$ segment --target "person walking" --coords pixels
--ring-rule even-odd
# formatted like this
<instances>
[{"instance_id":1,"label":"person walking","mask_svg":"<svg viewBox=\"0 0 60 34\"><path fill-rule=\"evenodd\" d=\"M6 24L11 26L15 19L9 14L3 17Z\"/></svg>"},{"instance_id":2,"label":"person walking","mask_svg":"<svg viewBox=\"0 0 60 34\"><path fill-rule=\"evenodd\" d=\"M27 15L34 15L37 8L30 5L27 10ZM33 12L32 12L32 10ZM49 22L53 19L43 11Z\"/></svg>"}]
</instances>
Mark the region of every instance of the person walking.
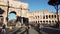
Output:
<instances>
[{"instance_id":1,"label":"person walking","mask_svg":"<svg viewBox=\"0 0 60 34\"><path fill-rule=\"evenodd\" d=\"M2 26L2 34L6 34L6 30L4 29L6 29L6 25L4 23Z\"/></svg>"}]
</instances>

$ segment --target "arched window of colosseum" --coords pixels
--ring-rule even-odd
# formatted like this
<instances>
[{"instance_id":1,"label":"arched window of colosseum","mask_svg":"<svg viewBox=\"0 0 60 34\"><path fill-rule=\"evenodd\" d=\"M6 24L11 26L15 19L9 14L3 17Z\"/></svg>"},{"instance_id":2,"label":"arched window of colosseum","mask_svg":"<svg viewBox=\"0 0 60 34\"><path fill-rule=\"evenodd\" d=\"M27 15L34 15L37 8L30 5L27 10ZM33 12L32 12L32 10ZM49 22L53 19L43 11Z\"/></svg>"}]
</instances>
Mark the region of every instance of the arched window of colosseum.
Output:
<instances>
[{"instance_id":1,"label":"arched window of colosseum","mask_svg":"<svg viewBox=\"0 0 60 34\"><path fill-rule=\"evenodd\" d=\"M38 18L39 20L39 15Z\"/></svg>"},{"instance_id":2,"label":"arched window of colosseum","mask_svg":"<svg viewBox=\"0 0 60 34\"><path fill-rule=\"evenodd\" d=\"M37 24L37 21L36 22Z\"/></svg>"},{"instance_id":3,"label":"arched window of colosseum","mask_svg":"<svg viewBox=\"0 0 60 34\"><path fill-rule=\"evenodd\" d=\"M49 22L47 21L46 21L47 23Z\"/></svg>"},{"instance_id":4,"label":"arched window of colosseum","mask_svg":"<svg viewBox=\"0 0 60 34\"><path fill-rule=\"evenodd\" d=\"M46 19L48 19L48 15L46 15Z\"/></svg>"},{"instance_id":5,"label":"arched window of colosseum","mask_svg":"<svg viewBox=\"0 0 60 34\"><path fill-rule=\"evenodd\" d=\"M54 21L52 21L52 24L54 24Z\"/></svg>"},{"instance_id":6,"label":"arched window of colosseum","mask_svg":"<svg viewBox=\"0 0 60 34\"><path fill-rule=\"evenodd\" d=\"M51 24L51 21L48 22Z\"/></svg>"},{"instance_id":7,"label":"arched window of colosseum","mask_svg":"<svg viewBox=\"0 0 60 34\"><path fill-rule=\"evenodd\" d=\"M56 15L53 16L56 18Z\"/></svg>"},{"instance_id":8,"label":"arched window of colosseum","mask_svg":"<svg viewBox=\"0 0 60 34\"><path fill-rule=\"evenodd\" d=\"M45 21L42 22L45 24Z\"/></svg>"},{"instance_id":9,"label":"arched window of colosseum","mask_svg":"<svg viewBox=\"0 0 60 34\"><path fill-rule=\"evenodd\" d=\"M0 14L3 14L5 11L4 10L0 8Z\"/></svg>"},{"instance_id":10,"label":"arched window of colosseum","mask_svg":"<svg viewBox=\"0 0 60 34\"><path fill-rule=\"evenodd\" d=\"M42 24L42 21L39 22Z\"/></svg>"},{"instance_id":11,"label":"arched window of colosseum","mask_svg":"<svg viewBox=\"0 0 60 34\"><path fill-rule=\"evenodd\" d=\"M53 14L52 17L53 19Z\"/></svg>"},{"instance_id":12,"label":"arched window of colosseum","mask_svg":"<svg viewBox=\"0 0 60 34\"><path fill-rule=\"evenodd\" d=\"M56 20L55 23L57 22Z\"/></svg>"},{"instance_id":13,"label":"arched window of colosseum","mask_svg":"<svg viewBox=\"0 0 60 34\"><path fill-rule=\"evenodd\" d=\"M48 20L46 20L46 24L48 24Z\"/></svg>"},{"instance_id":14,"label":"arched window of colosseum","mask_svg":"<svg viewBox=\"0 0 60 34\"><path fill-rule=\"evenodd\" d=\"M43 19L45 19L45 16L43 16Z\"/></svg>"},{"instance_id":15,"label":"arched window of colosseum","mask_svg":"<svg viewBox=\"0 0 60 34\"><path fill-rule=\"evenodd\" d=\"M37 16L34 17L37 19Z\"/></svg>"},{"instance_id":16,"label":"arched window of colosseum","mask_svg":"<svg viewBox=\"0 0 60 34\"><path fill-rule=\"evenodd\" d=\"M51 18L50 14L49 17L50 18Z\"/></svg>"},{"instance_id":17,"label":"arched window of colosseum","mask_svg":"<svg viewBox=\"0 0 60 34\"><path fill-rule=\"evenodd\" d=\"M54 23L54 21L51 22Z\"/></svg>"},{"instance_id":18,"label":"arched window of colosseum","mask_svg":"<svg viewBox=\"0 0 60 34\"><path fill-rule=\"evenodd\" d=\"M38 22L39 24L39 21Z\"/></svg>"}]
</instances>

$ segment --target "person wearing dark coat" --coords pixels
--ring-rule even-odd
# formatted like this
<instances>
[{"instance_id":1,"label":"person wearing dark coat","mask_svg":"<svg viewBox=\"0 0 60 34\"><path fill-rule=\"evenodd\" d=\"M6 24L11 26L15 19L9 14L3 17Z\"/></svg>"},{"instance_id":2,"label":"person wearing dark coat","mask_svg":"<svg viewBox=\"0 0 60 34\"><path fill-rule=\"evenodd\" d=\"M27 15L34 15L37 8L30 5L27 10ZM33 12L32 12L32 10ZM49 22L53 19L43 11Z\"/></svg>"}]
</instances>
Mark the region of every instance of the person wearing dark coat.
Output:
<instances>
[{"instance_id":1,"label":"person wearing dark coat","mask_svg":"<svg viewBox=\"0 0 60 34\"><path fill-rule=\"evenodd\" d=\"M6 30L4 29L6 29L6 25L4 23L2 26L2 34L6 34Z\"/></svg>"}]
</instances>

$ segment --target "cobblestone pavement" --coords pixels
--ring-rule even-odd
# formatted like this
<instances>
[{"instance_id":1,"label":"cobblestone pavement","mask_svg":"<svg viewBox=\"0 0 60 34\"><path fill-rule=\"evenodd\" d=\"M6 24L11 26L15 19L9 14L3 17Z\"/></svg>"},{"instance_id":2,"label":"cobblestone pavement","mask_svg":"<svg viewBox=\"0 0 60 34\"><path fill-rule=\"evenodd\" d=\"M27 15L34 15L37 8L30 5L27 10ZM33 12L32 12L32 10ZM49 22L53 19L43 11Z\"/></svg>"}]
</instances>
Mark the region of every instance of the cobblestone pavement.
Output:
<instances>
[{"instance_id":1,"label":"cobblestone pavement","mask_svg":"<svg viewBox=\"0 0 60 34\"><path fill-rule=\"evenodd\" d=\"M48 27L44 27L46 28L43 28L43 31L48 34L60 34L60 29Z\"/></svg>"},{"instance_id":2,"label":"cobblestone pavement","mask_svg":"<svg viewBox=\"0 0 60 34\"><path fill-rule=\"evenodd\" d=\"M38 34L38 32L31 28L30 27L27 31L26 28L16 28L11 30L7 29L6 30L7 33L5 34ZM0 29L0 34L1 34L1 30Z\"/></svg>"},{"instance_id":3,"label":"cobblestone pavement","mask_svg":"<svg viewBox=\"0 0 60 34\"><path fill-rule=\"evenodd\" d=\"M39 30L38 28L36 29L33 28L35 27L29 27L31 28L27 29L24 27L22 28L15 28L11 30L10 29L6 29L6 34L60 34L60 29L57 29L49 27L45 27ZM0 34L1 34L1 28L0 30Z\"/></svg>"}]
</instances>

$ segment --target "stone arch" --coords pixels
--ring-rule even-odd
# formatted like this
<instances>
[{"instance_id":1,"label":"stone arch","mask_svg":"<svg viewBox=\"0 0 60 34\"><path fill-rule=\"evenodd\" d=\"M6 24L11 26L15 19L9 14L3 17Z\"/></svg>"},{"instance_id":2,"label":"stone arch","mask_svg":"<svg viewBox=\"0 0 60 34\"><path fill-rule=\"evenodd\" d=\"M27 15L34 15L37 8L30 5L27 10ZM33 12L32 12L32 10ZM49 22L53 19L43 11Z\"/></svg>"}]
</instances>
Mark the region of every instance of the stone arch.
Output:
<instances>
[{"instance_id":1,"label":"stone arch","mask_svg":"<svg viewBox=\"0 0 60 34\"><path fill-rule=\"evenodd\" d=\"M8 14L13 13L16 15L16 12L14 11L12 11Z\"/></svg>"},{"instance_id":2,"label":"stone arch","mask_svg":"<svg viewBox=\"0 0 60 34\"><path fill-rule=\"evenodd\" d=\"M14 20L13 19L11 20L13 21L9 20L9 17L8 20L8 21L7 25L10 26L15 26L16 24L16 20L18 19ZM12 14L16 14L14 15L17 16L15 11L10 11L8 14L8 18L9 16L9 14L14 13ZM10 21L11 21L10 23L9 21ZM17 18L18 17L16 17L16 18Z\"/></svg>"},{"instance_id":3,"label":"stone arch","mask_svg":"<svg viewBox=\"0 0 60 34\"><path fill-rule=\"evenodd\" d=\"M11 11L10 13L9 11L8 17L9 15L9 14L13 13L14 14L17 16L17 12L13 11Z\"/></svg>"},{"instance_id":4,"label":"stone arch","mask_svg":"<svg viewBox=\"0 0 60 34\"><path fill-rule=\"evenodd\" d=\"M5 12L1 7L0 10L0 14L3 14Z\"/></svg>"},{"instance_id":5,"label":"stone arch","mask_svg":"<svg viewBox=\"0 0 60 34\"><path fill-rule=\"evenodd\" d=\"M12 11L8 12L8 17L10 13L14 13L16 16L16 12L15 11ZM9 19L6 15L6 19L8 22Z\"/></svg>"}]
</instances>

